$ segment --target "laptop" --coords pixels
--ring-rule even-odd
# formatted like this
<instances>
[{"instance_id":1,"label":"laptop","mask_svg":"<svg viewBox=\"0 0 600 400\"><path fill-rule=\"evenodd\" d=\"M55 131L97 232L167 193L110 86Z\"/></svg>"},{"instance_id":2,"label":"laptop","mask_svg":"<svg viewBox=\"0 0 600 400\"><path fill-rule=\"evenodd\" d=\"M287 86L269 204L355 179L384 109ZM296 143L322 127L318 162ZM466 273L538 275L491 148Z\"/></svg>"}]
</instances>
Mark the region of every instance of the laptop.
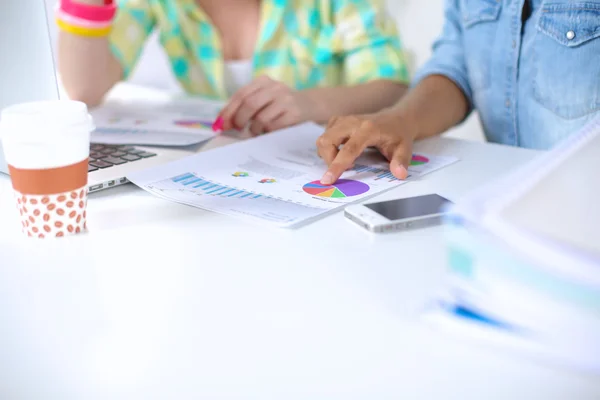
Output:
<instances>
[{"instance_id":1,"label":"laptop","mask_svg":"<svg viewBox=\"0 0 600 400\"><path fill-rule=\"evenodd\" d=\"M44 0L3 1L0 14L0 109L18 103L43 100L58 100L60 96L52 49L52 42L48 22L48 11ZM132 146L120 146L95 144L90 147L89 176L89 191L94 192L128 183L126 176L134 172L178 159L189 155L195 151L189 148L172 149ZM8 174L8 171L0 139L0 173Z\"/></svg>"}]
</instances>

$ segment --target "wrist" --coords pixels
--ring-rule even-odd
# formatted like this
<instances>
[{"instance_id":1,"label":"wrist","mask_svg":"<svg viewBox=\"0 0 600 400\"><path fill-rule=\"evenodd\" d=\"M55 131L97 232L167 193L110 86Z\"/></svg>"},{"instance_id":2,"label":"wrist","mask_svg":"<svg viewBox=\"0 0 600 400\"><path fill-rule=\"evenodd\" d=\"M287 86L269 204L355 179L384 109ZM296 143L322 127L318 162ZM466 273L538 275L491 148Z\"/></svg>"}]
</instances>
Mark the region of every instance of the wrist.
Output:
<instances>
[{"instance_id":1,"label":"wrist","mask_svg":"<svg viewBox=\"0 0 600 400\"><path fill-rule=\"evenodd\" d=\"M326 124L334 115L331 105L324 101L324 96L319 96L319 92L318 89L309 89L297 92L301 99L301 103L305 105L305 120L314 122L320 124Z\"/></svg>"},{"instance_id":2,"label":"wrist","mask_svg":"<svg viewBox=\"0 0 600 400\"><path fill-rule=\"evenodd\" d=\"M62 31L78 36L99 38L108 36L112 28L112 23L116 13L117 7L114 0L61 0L56 10L56 22L58 26Z\"/></svg>"}]
</instances>

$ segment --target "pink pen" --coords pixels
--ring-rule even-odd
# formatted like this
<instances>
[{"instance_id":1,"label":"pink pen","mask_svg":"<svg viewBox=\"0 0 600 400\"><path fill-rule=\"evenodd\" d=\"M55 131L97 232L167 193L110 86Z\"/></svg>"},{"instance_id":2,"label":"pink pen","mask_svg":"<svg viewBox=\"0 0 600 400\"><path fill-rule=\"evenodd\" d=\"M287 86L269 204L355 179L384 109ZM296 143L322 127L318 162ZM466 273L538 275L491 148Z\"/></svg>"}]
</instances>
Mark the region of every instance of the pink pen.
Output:
<instances>
[{"instance_id":1,"label":"pink pen","mask_svg":"<svg viewBox=\"0 0 600 400\"><path fill-rule=\"evenodd\" d=\"M212 130L217 133L219 133L223 132L224 120L220 115L213 124L212 126Z\"/></svg>"}]
</instances>

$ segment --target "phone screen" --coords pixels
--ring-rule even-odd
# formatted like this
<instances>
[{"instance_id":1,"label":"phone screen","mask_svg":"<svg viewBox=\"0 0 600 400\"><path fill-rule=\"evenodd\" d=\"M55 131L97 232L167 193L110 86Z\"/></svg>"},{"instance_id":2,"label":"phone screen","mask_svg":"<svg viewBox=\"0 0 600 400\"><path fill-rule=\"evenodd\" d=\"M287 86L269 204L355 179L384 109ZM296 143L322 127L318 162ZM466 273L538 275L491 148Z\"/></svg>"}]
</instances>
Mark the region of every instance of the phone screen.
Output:
<instances>
[{"instance_id":1,"label":"phone screen","mask_svg":"<svg viewBox=\"0 0 600 400\"><path fill-rule=\"evenodd\" d=\"M386 218L390 220L398 220L442 213L445 205L451 202L440 195L433 194L423 196L408 198L376 203L365 204L365 206Z\"/></svg>"}]
</instances>

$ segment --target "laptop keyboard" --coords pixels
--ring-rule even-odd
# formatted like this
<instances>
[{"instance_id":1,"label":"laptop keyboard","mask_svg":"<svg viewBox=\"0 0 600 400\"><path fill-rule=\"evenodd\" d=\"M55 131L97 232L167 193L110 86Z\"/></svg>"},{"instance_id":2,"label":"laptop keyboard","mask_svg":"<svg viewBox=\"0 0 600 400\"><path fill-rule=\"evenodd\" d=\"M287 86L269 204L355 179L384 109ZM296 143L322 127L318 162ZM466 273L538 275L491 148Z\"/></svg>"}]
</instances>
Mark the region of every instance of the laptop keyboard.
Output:
<instances>
[{"instance_id":1,"label":"laptop keyboard","mask_svg":"<svg viewBox=\"0 0 600 400\"><path fill-rule=\"evenodd\" d=\"M90 148L90 154L88 168L88 172L92 172L101 169L105 169L117 165L121 165L126 163L138 161L139 160L155 156L157 154L137 149L133 146L117 145L92 144Z\"/></svg>"}]
</instances>

